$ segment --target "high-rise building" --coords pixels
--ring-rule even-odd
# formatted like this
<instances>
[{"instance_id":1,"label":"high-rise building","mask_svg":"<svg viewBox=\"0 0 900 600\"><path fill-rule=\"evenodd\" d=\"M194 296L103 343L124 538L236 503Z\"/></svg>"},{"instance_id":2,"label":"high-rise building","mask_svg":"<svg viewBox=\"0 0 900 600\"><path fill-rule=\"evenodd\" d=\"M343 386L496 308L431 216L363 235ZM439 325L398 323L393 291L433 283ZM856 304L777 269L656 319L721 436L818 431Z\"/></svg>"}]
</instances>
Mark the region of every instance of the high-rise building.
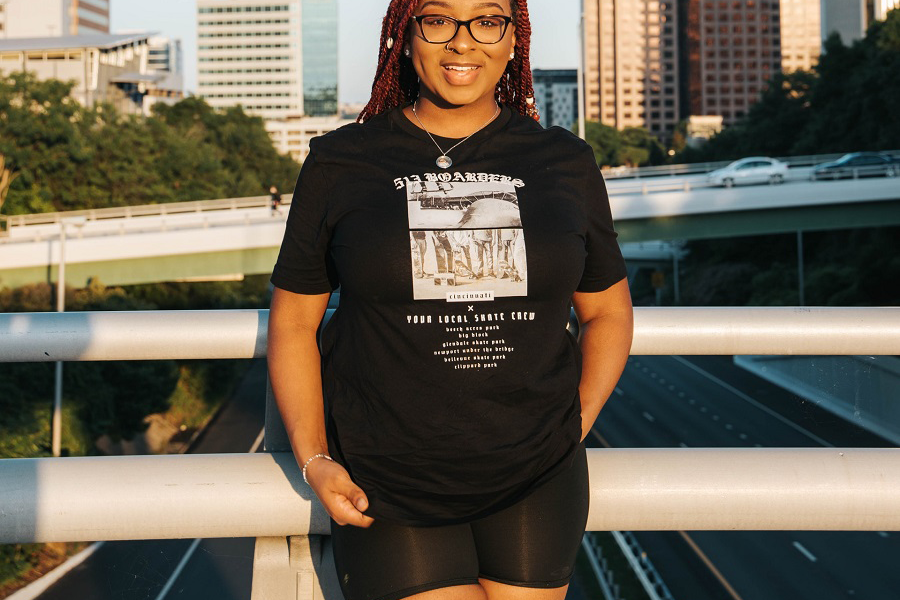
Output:
<instances>
[{"instance_id":1,"label":"high-rise building","mask_svg":"<svg viewBox=\"0 0 900 600\"><path fill-rule=\"evenodd\" d=\"M183 74L183 64L182 45L180 39L174 39L163 36L154 35L149 38L149 44L148 69L155 71L162 71L177 74Z\"/></svg>"},{"instance_id":2,"label":"high-rise building","mask_svg":"<svg viewBox=\"0 0 900 600\"><path fill-rule=\"evenodd\" d=\"M23 38L102 34L109 34L110 0L0 0L0 38Z\"/></svg>"},{"instance_id":3,"label":"high-rise building","mask_svg":"<svg viewBox=\"0 0 900 600\"><path fill-rule=\"evenodd\" d=\"M693 117L721 116L725 126L740 118L759 97L767 82L778 72L812 68L818 59L821 47L821 0L583 0L585 17L586 117L620 129L630 126L643 127L662 139L669 139L678 122Z\"/></svg>"},{"instance_id":4,"label":"high-rise building","mask_svg":"<svg viewBox=\"0 0 900 600\"><path fill-rule=\"evenodd\" d=\"M583 0L585 23L585 117L620 129L631 126L644 127L656 136L667 137L679 119L679 63L678 13L675 0Z\"/></svg>"},{"instance_id":5,"label":"high-rise building","mask_svg":"<svg viewBox=\"0 0 900 600\"><path fill-rule=\"evenodd\" d=\"M875 20L883 20L891 9L900 8L900 0L822 0L822 37L826 38L831 34L835 32L839 34L844 44L849 45L863 37L868 27Z\"/></svg>"},{"instance_id":6,"label":"high-rise building","mask_svg":"<svg viewBox=\"0 0 900 600\"><path fill-rule=\"evenodd\" d=\"M540 113L540 122L544 127L559 126L570 130L578 117L577 70L546 70L534 69L533 74L533 84L535 101Z\"/></svg>"},{"instance_id":7,"label":"high-rise building","mask_svg":"<svg viewBox=\"0 0 900 600\"><path fill-rule=\"evenodd\" d=\"M735 1L686 0L685 11L687 15L685 31L687 58L684 62L687 85L689 115L721 115L726 126L740 118L759 97L766 84L782 67L780 6L778 1Z\"/></svg>"},{"instance_id":8,"label":"high-rise building","mask_svg":"<svg viewBox=\"0 0 900 600\"><path fill-rule=\"evenodd\" d=\"M240 105L249 112L267 119L282 119L303 113L301 31L301 0L198 0L198 94L214 107L228 107Z\"/></svg>"},{"instance_id":9,"label":"high-rise building","mask_svg":"<svg viewBox=\"0 0 900 600\"><path fill-rule=\"evenodd\" d=\"M302 0L301 16L302 24L303 100L304 114L310 116L332 116L338 114L338 75L337 4L336 0Z\"/></svg>"},{"instance_id":10,"label":"high-rise building","mask_svg":"<svg viewBox=\"0 0 900 600\"><path fill-rule=\"evenodd\" d=\"M811 70L815 65L821 52L821 0L780 0L781 44L781 69L787 73L799 70Z\"/></svg>"},{"instance_id":11,"label":"high-rise building","mask_svg":"<svg viewBox=\"0 0 900 600\"><path fill-rule=\"evenodd\" d=\"M308 115L333 115L337 113L337 0L198 0L198 93L214 107L242 106L248 112L270 120L280 120Z\"/></svg>"}]
</instances>

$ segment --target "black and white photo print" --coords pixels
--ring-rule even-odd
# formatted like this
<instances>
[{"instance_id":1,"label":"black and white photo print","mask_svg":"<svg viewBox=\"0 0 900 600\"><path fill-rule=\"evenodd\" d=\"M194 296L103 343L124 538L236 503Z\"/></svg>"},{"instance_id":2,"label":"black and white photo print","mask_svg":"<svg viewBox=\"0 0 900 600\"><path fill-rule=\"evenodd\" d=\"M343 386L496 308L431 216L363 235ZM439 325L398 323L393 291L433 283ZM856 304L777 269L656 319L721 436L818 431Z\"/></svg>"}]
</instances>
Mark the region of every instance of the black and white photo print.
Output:
<instances>
[{"instance_id":1,"label":"black and white photo print","mask_svg":"<svg viewBox=\"0 0 900 600\"><path fill-rule=\"evenodd\" d=\"M409 235L414 296L415 300L444 299L450 302L490 301L497 297L527 296L527 266L525 241L521 223L516 188L511 184L497 181L472 183L428 181L414 182L407 186L407 196L410 231Z\"/></svg>"}]
</instances>

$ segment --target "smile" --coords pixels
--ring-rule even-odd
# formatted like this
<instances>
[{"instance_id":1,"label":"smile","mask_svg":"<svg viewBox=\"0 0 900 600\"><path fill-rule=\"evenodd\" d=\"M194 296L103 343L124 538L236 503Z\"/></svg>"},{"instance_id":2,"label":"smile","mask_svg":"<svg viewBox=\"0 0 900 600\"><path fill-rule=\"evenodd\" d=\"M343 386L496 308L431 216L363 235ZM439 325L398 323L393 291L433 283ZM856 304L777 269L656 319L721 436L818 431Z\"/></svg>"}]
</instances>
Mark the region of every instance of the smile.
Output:
<instances>
[{"instance_id":1,"label":"smile","mask_svg":"<svg viewBox=\"0 0 900 600\"><path fill-rule=\"evenodd\" d=\"M467 72L475 70L481 67L476 66L459 66L449 65L444 67L444 69L461 72Z\"/></svg>"}]
</instances>

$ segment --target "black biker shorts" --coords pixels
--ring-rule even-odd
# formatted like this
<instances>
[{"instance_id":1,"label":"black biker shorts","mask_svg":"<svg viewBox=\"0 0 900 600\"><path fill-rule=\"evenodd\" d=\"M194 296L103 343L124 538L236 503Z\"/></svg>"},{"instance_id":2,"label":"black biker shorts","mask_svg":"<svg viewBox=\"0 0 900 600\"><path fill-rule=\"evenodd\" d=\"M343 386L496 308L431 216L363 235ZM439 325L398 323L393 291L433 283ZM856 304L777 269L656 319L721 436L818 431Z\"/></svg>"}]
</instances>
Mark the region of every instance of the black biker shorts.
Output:
<instances>
[{"instance_id":1,"label":"black biker shorts","mask_svg":"<svg viewBox=\"0 0 900 600\"><path fill-rule=\"evenodd\" d=\"M568 584L586 524L589 501L589 484L585 449L583 444L578 450L571 466L539 487L518 503L487 517L463 524L433 527L414 527L377 520L368 529L332 524L332 542L338 578L346 600L397 600L418 593L449 586L475 584L482 578L510 585L538 588L557 588Z\"/></svg>"}]
</instances>

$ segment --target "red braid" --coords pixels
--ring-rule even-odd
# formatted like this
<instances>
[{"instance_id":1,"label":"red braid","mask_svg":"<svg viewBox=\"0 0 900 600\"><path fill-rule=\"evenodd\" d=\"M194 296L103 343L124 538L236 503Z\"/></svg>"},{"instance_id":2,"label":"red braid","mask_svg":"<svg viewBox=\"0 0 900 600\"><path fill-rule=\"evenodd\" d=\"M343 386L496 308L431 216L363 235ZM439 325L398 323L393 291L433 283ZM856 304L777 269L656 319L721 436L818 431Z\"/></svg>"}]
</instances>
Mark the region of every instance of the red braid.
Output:
<instances>
[{"instance_id":1,"label":"red braid","mask_svg":"<svg viewBox=\"0 0 900 600\"><path fill-rule=\"evenodd\" d=\"M419 0L391 0L382 26L378 64L369 102L359 115L357 121L364 122L374 116L414 101L419 95L419 82L411 61L403 55L403 49L407 44L408 26ZM506 70L497 85L496 98L521 114L540 120L533 96L533 83L529 57L531 28L526 0L510 0L516 35L515 58L508 63Z\"/></svg>"}]
</instances>

